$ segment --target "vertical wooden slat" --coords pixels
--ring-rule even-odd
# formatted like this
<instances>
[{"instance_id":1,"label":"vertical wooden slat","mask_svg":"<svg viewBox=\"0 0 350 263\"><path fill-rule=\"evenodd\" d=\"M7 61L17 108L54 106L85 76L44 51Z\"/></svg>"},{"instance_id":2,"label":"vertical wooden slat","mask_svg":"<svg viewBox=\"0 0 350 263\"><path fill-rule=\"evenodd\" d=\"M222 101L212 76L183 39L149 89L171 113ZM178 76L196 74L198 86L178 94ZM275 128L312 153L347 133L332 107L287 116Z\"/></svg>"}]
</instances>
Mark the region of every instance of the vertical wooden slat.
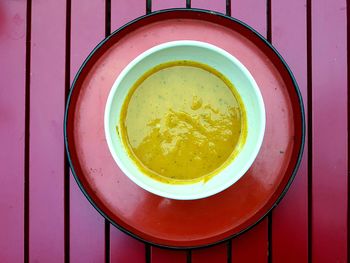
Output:
<instances>
[{"instance_id":1,"label":"vertical wooden slat","mask_svg":"<svg viewBox=\"0 0 350 263\"><path fill-rule=\"evenodd\" d=\"M349 134L350 128L350 124L349 120L350 112L349 100L350 96L350 5L348 1L346 3L347 31L347 35L346 39L347 43L347 132L347 154L348 152L347 159L347 168L348 174L349 176L350 154ZM348 206L347 213L347 256L349 262L350 256L350 179L348 175L347 182L347 208Z\"/></svg>"},{"instance_id":2,"label":"vertical wooden slat","mask_svg":"<svg viewBox=\"0 0 350 263\"><path fill-rule=\"evenodd\" d=\"M65 262L70 261L70 175L69 162L67 153L65 153L64 160L65 161L64 166L64 252L65 250L64 258ZM71 7L72 5L71 0L66 0L66 27L65 50L65 105L68 100L68 96L71 82L70 78L71 62L71 55L70 57L71 51Z\"/></svg>"},{"instance_id":3,"label":"vertical wooden slat","mask_svg":"<svg viewBox=\"0 0 350 263\"><path fill-rule=\"evenodd\" d=\"M129 0L125 1L117 0L111 0L111 30L112 32L117 29L121 26L140 16L145 15L146 11L146 1L144 0Z\"/></svg>"},{"instance_id":4,"label":"vertical wooden slat","mask_svg":"<svg viewBox=\"0 0 350 263\"><path fill-rule=\"evenodd\" d=\"M268 262L268 220L266 217L261 223L245 233L232 240L232 262ZM251 26L266 38L267 34L267 9L266 0L231 0L231 15L236 18L237 18Z\"/></svg>"},{"instance_id":5,"label":"vertical wooden slat","mask_svg":"<svg viewBox=\"0 0 350 263\"><path fill-rule=\"evenodd\" d=\"M186 0L166 0L168 1L160 0L153 0L152 3L152 11L161 10L161 9L178 8L185 8L186 6Z\"/></svg>"},{"instance_id":6,"label":"vertical wooden slat","mask_svg":"<svg viewBox=\"0 0 350 263\"><path fill-rule=\"evenodd\" d=\"M231 0L231 16L236 18L246 23L257 31L264 36L266 36L267 29L266 18L267 9L266 11L267 4L266 6L266 0Z\"/></svg>"},{"instance_id":7,"label":"vertical wooden slat","mask_svg":"<svg viewBox=\"0 0 350 263\"><path fill-rule=\"evenodd\" d=\"M165 263L163 262L172 263L182 263L180 262L186 263L187 261L187 251L180 250L176 250L162 249L156 247L152 247L151 250L151 262L154 263Z\"/></svg>"},{"instance_id":8,"label":"vertical wooden slat","mask_svg":"<svg viewBox=\"0 0 350 263\"><path fill-rule=\"evenodd\" d=\"M110 232L110 262L119 263L117 262L140 263L145 262L145 244L129 236L111 225Z\"/></svg>"},{"instance_id":9,"label":"vertical wooden slat","mask_svg":"<svg viewBox=\"0 0 350 263\"><path fill-rule=\"evenodd\" d=\"M346 36L346 0L312 0L311 4L312 24L312 81L312 150L313 154L312 167L312 256L313 262L348 262L347 253L347 184L348 177L347 162L347 63Z\"/></svg>"},{"instance_id":10,"label":"vertical wooden slat","mask_svg":"<svg viewBox=\"0 0 350 263\"><path fill-rule=\"evenodd\" d=\"M0 67L1 71L0 78L0 143L1 147L0 154L0 164L2 168L0 178L0 209L2 213L0 220L0 261L5 262L23 262L24 258L24 162L25 158L24 154L25 150L25 90L26 68L26 1L2 1L0 4Z\"/></svg>"},{"instance_id":11,"label":"vertical wooden slat","mask_svg":"<svg viewBox=\"0 0 350 263\"><path fill-rule=\"evenodd\" d=\"M228 250L227 242L207 248L192 250L192 263L225 263L227 262L227 258Z\"/></svg>"},{"instance_id":12,"label":"vertical wooden slat","mask_svg":"<svg viewBox=\"0 0 350 263\"><path fill-rule=\"evenodd\" d=\"M104 230L104 219L93 207L88 201L80 190L72 175L70 175L70 258L71 262L103 262L105 257ZM71 0L71 36L70 80L72 82L81 64L87 56L100 41L104 38L105 30L105 0L91 0L88 4L83 0Z\"/></svg>"},{"instance_id":13,"label":"vertical wooden slat","mask_svg":"<svg viewBox=\"0 0 350 263\"><path fill-rule=\"evenodd\" d=\"M90 0L88 4L83 4L87 2L83 0L71 0L72 7L71 14L71 72L70 77L72 82L75 76L75 75L83 62L92 50L96 47L98 43L104 39L105 35L105 0Z\"/></svg>"},{"instance_id":14,"label":"vertical wooden slat","mask_svg":"<svg viewBox=\"0 0 350 263\"><path fill-rule=\"evenodd\" d=\"M145 262L145 245L141 242L125 234L113 226L111 224L110 229L110 262ZM115 0L111 0L111 32L117 29L126 23L146 13L146 0L131 0L125 1Z\"/></svg>"},{"instance_id":15,"label":"vertical wooden slat","mask_svg":"<svg viewBox=\"0 0 350 263\"><path fill-rule=\"evenodd\" d=\"M192 0L191 3L191 7L194 8L198 8L210 10L220 12L225 14L226 12L226 0L215 0L217 1L209 0Z\"/></svg>"},{"instance_id":16,"label":"vertical wooden slat","mask_svg":"<svg viewBox=\"0 0 350 263\"><path fill-rule=\"evenodd\" d=\"M232 240L232 262L267 262L268 256L268 223L267 218L253 228L247 232L236 238Z\"/></svg>"},{"instance_id":17,"label":"vertical wooden slat","mask_svg":"<svg viewBox=\"0 0 350 263\"><path fill-rule=\"evenodd\" d=\"M273 212L272 237L272 254L273 262L307 262L308 256L308 157L307 140L302 162L295 179L288 192L280 204ZM295 76L302 94L306 112L304 112L307 117L307 36L306 31L307 27L306 22L306 0L298 0L292 1L284 0L282 1L272 1L272 43L279 51L289 65Z\"/></svg>"},{"instance_id":18,"label":"vertical wooden slat","mask_svg":"<svg viewBox=\"0 0 350 263\"><path fill-rule=\"evenodd\" d=\"M30 180L29 189L29 262L62 262L64 258L64 149L62 122L64 113L65 91L65 69L66 1L47 0L47 1L32 1L32 8L31 64L30 95L30 159L29 176Z\"/></svg>"}]
</instances>

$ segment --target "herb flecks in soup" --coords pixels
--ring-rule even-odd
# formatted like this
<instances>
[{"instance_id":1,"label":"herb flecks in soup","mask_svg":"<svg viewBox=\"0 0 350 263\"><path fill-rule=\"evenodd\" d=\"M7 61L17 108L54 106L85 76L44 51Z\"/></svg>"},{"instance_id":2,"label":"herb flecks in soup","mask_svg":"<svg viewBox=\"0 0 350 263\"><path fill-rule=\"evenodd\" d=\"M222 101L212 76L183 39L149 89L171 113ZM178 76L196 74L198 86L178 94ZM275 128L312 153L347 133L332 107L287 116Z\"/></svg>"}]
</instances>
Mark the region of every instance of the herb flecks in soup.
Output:
<instances>
[{"instance_id":1,"label":"herb flecks in soup","mask_svg":"<svg viewBox=\"0 0 350 263\"><path fill-rule=\"evenodd\" d=\"M235 156L244 142L246 134L245 121L245 113L243 105L233 85L221 74L209 66L190 61L175 61L160 65L147 72L134 84L125 101L122 108L120 126L122 139L131 157L140 169L149 176L157 180L168 183L188 183L209 179L230 162Z\"/></svg>"}]
</instances>

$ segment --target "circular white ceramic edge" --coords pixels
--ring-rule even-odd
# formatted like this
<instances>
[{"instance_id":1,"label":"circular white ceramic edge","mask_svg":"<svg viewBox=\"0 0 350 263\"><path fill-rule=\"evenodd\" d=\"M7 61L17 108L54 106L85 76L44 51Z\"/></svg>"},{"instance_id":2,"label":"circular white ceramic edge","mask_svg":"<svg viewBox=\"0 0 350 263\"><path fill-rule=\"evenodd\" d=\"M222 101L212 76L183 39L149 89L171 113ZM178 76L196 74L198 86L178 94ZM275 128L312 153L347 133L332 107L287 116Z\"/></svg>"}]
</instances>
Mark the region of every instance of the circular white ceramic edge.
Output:
<instances>
[{"instance_id":1,"label":"circular white ceramic edge","mask_svg":"<svg viewBox=\"0 0 350 263\"><path fill-rule=\"evenodd\" d=\"M104 119L105 134L109 150L117 164L126 176L130 178L133 182L151 193L168 198L182 200L191 200L209 197L226 189L232 185L244 175L252 164L256 157L261 147L265 130L265 109L262 96L259 87L250 73L241 62L225 50L208 43L198 41L186 40L181 40L164 43L156 46L142 53L129 63L121 72L114 83L108 97L105 110ZM214 68L223 74L233 83L241 97L246 109L248 134L245 143L239 153L233 161L216 175L207 182L201 182L185 185L172 185L159 182L142 173L128 155L120 137L116 134L116 127L118 127L120 135L119 123L120 111L126 96L129 90L136 80L140 77L148 70L159 64L175 60L188 60L195 61L206 64ZM193 52L181 53L187 49L191 51L191 47ZM169 49L173 51L173 53L169 52Z\"/></svg>"}]
</instances>

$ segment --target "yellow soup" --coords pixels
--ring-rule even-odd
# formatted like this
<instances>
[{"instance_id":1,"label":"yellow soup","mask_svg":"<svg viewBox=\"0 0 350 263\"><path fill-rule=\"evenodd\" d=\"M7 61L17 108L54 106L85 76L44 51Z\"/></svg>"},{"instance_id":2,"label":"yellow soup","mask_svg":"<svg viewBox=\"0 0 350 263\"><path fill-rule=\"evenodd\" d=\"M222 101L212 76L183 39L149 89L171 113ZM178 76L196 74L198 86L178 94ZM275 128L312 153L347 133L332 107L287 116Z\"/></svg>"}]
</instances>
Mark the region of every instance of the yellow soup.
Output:
<instances>
[{"instance_id":1,"label":"yellow soup","mask_svg":"<svg viewBox=\"0 0 350 263\"><path fill-rule=\"evenodd\" d=\"M158 66L147 72L134 84L123 105L120 120L121 136L130 156L141 170L150 177L163 182L174 184L192 183L202 180L206 181L228 164L235 156L244 142L246 135L246 120L244 107L238 94L232 84L221 74L214 69L206 65L191 61L173 61Z\"/></svg>"}]
</instances>

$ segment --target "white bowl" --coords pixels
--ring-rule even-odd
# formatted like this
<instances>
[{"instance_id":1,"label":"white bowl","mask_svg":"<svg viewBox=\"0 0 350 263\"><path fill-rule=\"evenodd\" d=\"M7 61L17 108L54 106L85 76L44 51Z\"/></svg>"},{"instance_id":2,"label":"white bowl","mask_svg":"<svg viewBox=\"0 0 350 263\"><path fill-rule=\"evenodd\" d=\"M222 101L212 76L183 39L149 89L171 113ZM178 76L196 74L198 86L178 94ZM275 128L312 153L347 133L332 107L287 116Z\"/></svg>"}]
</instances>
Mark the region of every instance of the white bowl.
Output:
<instances>
[{"instance_id":1,"label":"white bowl","mask_svg":"<svg viewBox=\"0 0 350 263\"><path fill-rule=\"evenodd\" d=\"M164 43L154 47L146 51L137 57L127 65L117 78L109 94L105 110L104 121L105 134L109 149L114 159L122 171L135 183L144 189L154 194L168 198L182 200L190 200L204 198L220 192L231 186L243 176L252 164L255 159L262 144L265 128L265 110L263 100L259 88L252 76L242 63L233 56L224 50L213 45L207 43L196 41L183 40ZM199 62L208 65L217 70L227 77L235 86L237 91L240 95L246 110L247 132L246 140L238 154L229 164L216 175L206 182L199 182L191 184L168 184L157 181L144 174L129 156L125 147L121 139L116 132L116 126L119 129L120 114L123 103L130 89L137 80L147 71L160 64L167 62L177 60L187 60Z\"/></svg>"}]
</instances>

